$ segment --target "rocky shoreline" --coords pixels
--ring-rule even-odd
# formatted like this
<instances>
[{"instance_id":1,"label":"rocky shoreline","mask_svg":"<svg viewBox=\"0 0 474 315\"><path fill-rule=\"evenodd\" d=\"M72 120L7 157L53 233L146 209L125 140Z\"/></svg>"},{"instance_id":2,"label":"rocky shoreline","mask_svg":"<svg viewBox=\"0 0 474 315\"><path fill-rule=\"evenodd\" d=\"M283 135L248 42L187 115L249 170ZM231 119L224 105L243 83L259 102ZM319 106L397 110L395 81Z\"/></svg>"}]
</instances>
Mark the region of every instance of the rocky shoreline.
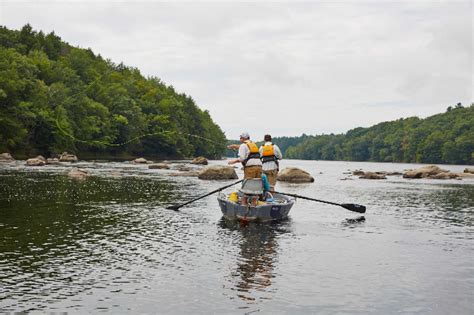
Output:
<instances>
[{"instance_id":1,"label":"rocky shoreline","mask_svg":"<svg viewBox=\"0 0 474 315\"><path fill-rule=\"evenodd\" d=\"M153 161L140 157L127 162L136 165L146 165L148 169L158 172L163 171L172 171L171 176L182 177L196 177L202 180L222 180L237 179L236 167L224 165L208 165L209 161L204 157L198 157L191 159L178 162L165 160L159 161ZM474 178L474 168L470 167L466 167L463 172L452 172L434 165L429 165L414 169L407 169L402 172L396 171L367 171L360 169L344 172L345 177L339 180L367 179L376 180L385 180L391 176L397 176L408 180L415 179L443 179L441 180L453 179L460 180L464 178ZM63 153L54 157L46 158L40 155L26 160L24 165L30 167L39 167L47 165L61 166L61 165L73 167L67 174L68 177L80 179L85 179L91 175L89 171L84 168L74 167L74 164L80 162L77 156L64 151ZM316 180L310 173L302 169L294 167L287 167L280 170L277 180L292 183L312 183ZM0 164L9 163L13 162L17 163L24 160L15 160L10 153L2 153L0 156Z\"/></svg>"}]
</instances>

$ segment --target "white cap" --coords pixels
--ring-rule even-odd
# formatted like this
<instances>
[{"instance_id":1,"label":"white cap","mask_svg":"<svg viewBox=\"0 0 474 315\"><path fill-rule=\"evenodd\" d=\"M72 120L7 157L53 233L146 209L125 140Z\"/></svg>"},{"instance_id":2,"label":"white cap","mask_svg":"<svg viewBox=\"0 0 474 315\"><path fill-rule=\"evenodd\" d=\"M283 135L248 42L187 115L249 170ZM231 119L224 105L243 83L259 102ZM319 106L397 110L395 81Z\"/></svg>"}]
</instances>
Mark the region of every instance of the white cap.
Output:
<instances>
[{"instance_id":1,"label":"white cap","mask_svg":"<svg viewBox=\"0 0 474 315\"><path fill-rule=\"evenodd\" d=\"M245 132L244 132L240 135L240 139L241 138L249 139L250 138L249 133Z\"/></svg>"}]
</instances>

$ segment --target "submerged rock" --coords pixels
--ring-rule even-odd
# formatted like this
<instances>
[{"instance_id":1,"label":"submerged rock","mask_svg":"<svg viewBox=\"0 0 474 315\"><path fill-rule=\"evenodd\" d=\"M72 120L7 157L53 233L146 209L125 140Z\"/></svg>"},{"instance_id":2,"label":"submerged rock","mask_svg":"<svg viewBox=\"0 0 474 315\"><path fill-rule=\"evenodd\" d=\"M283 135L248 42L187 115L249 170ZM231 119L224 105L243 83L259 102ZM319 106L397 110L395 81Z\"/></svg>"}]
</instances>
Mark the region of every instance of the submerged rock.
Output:
<instances>
[{"instance_id":1,"label":"submerged rock","mask_svg":"<svg viewBox=\"0 0 474 315\"><path fill-rule=\"evenodd\" d=\"M154 163L156 164L151 164L147 167L150 169L170 169L170 166L168 164L164 163Z\"/></svg>"},{"instance_id":2,"label":"submerged rock","mask_svg":"<svg viewBox=\"0 0 474 315\"><path fill-rule=\"evenodd\" d=\"M0 154L0 162L10 162L15 160L10 153L4 153Z\"/></svg>"},{"instance_id":3,"label":"submerged rock","mask_svg":"<svg viewBox=\"0 0 474 315\"><path fill-rule=\"evenodd\" d=\"M89 173L89 172L85 170L81 169L72 169L67 175L72 178L77 179L84 179L91 175Z\"/></svg>"},{"instance_id":4,"label":"submerged rock","mask_svg":"<svg viewBox=\"0 0 474 315\"><path fill-rule=\"evenodd\" d=\"M61 164L58 158L50 158L46 159L46 164L55 165Z\"/></svg>"},{"instance_id":5,"label":"submerged rock","mask_svg":"<svg viewBox=\"0 0 474 315\"><path fill-rule=\"evenodd\" d=\"M387 179L387 177L383 174L381 174L373 172L366 172L361 176L358 178L363 179Z\"/></svg>"},{"instance_id":6,"label":"submerged rock","mask_svg":"<svg viewBox=\"0 0 474 315\"><path fill-rule=\"evenodd\" d=\"M433 175L431 175L427 178L438 179L449 179L458 178L459 176L458 174L454 173L452 173L448 171L449 172L443 172Z\"/></svg>"},{"instance_id":7,"label":"submerged rock","mask_svg":"<svg viewBox=\"0 0 474 315\"><path fill-rule=\"evenodd\" d=\"M215 166L210 166L205 168L201 171L199 173L198 177L199 179L210 180L231 179L237 179L238 177L236 173L234 168L229 166L223 166L217 165Z\"/></svg>"},{"instance_id":8,"label":"submerged rock","mask_svg":"<svg viewBox=\"0 0 474 315\"><path fill-rule=\"evenodd\" d=\"M171 176L184 177L198 177L200 173L199 171L181 171L183 172L178 172L171 174Z\"/></svg>"},{"instance_id":9,"label":"submerged rock","mask_svg":"<svg viewBox=\"0 0 474 315\"><path fill-rule=\"evenodd\" d=\"M204 157L200 156L202 157L197 157L192 160L191 163L192 164L204 165L208 165L208 160Z\"/></svg>"},{"instance_id":10,"label":"submerged rock","mask_svg":"<svg viewBox=\"0 0 474 315\"><path fill-rule=\"evenodd\" d=\"M293 167L289 167L284 169L280 172L280 173L277 178L280 181L284 181L294 183L303 183L314 182L314 178L307 172L301 169Z\"/></svg>"},{"instance_id":11,"label":"submerged rock","mask_svg":"<svg viewBox=\"0 0 474 315\"><path fill-rule=\"evenodd\" d=\"M191 168L191 167L183 165L180 165L176 166L173 168L179 171L185 172L193 170Z\"/></svg>"}]
</instances>

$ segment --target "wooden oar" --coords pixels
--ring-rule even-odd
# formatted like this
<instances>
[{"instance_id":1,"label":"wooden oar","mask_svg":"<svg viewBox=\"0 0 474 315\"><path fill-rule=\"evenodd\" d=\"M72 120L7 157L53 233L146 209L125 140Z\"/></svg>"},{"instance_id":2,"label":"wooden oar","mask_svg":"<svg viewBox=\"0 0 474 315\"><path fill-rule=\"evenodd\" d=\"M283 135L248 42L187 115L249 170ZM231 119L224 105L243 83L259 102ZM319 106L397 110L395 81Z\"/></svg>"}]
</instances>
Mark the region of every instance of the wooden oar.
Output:
<instances>
[{"instance_id":1,"label":"wooden oar","mask_svg":"<svg viewBox=\"0 0 474 315\"><path fill-rule=\"evenodd\" d=\"M328 204L340 206L348 210L355 212L361 213L365 213L366 212L366 208L365 206L356 204L348 203L341 204L328 201L321 200L303 196L295 194L286 193L280 192L276 192L275 190L275 194L276 193L293 197L298 198L314 201Z\"/></svg>"},{"instance_id":2,"label":"wooden oar","mask_svg":"<svg viewBox=\"0 0 474 315\"><path fill-rule=\"evenodd\" d=\"M193 202L201 199L208 196L220 191L226 188L230 187L239 183L243 181L243 179L238 181L220 188L206 194L197 198L191 200L182 204L169 206L165 209L168 209L178 211L178 209L184 206Z\"/></svg>"}]
</instances>

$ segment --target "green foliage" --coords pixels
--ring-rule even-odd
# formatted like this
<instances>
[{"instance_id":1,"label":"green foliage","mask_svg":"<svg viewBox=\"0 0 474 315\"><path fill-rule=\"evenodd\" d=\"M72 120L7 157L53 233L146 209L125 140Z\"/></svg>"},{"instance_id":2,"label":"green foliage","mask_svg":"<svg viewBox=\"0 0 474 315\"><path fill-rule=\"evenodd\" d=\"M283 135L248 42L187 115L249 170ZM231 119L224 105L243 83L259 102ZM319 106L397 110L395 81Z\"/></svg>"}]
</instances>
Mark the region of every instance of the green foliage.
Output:
<instances>
[{"instance_id":1,"label":"green foliage","mask_svg":"<svg viewBox=\"0 0 474 315\"><path fill-rule=\"evenodd\" d=\"M185 157L196 156L219 157L224 152L226 140L223 132L212 120L208 112L199 109L192 98L184 94L178 94L172 86L167 86L157 78L144 78L137 69L114 63L94 54L90 49L82 49L70 46L53 33L47 34L34 31L28 23L18 32L0 26L0 152L6 151L22 155L39 153L47 155L64 151L115 154L142 154L169 157Z\"/></svg>"},{"instance_id":2,"label":"green foliage","mask_svg":"<svg viewBox=\"0 0 474 315\"><path fill-rule=\"evenodd\" d=\"M377 161L384 162L404 162L462 164L474 164L474 103L465 108L459 103L454 106L449 106L446 113L436 115L423 119L415 117L380 123L369 128L356 128L349 131L345 134L337 135L304 136L291 140L296 144L287 148L284 156L288 158L323 160ZM274 138L276 144L278 138Z\"/></svg>"}]
</instances>

